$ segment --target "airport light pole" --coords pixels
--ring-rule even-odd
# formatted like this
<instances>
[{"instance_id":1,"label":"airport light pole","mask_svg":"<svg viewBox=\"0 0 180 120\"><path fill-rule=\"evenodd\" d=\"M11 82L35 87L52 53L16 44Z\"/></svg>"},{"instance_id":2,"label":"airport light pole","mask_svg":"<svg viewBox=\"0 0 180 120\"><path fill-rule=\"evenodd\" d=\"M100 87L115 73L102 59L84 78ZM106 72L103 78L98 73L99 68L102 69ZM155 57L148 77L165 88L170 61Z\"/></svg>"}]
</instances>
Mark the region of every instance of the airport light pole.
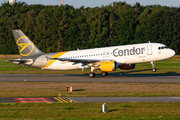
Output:
<instances>
[{"instance_id":1,"label":"airport light pole","mask_svg":"<svg viewBox=\"0 0 180 120\"><path fill-rule=\"evenodd\" d=\"M61 5L64 6L64 0L61 0Z\"/></svg>"}]
</instances>

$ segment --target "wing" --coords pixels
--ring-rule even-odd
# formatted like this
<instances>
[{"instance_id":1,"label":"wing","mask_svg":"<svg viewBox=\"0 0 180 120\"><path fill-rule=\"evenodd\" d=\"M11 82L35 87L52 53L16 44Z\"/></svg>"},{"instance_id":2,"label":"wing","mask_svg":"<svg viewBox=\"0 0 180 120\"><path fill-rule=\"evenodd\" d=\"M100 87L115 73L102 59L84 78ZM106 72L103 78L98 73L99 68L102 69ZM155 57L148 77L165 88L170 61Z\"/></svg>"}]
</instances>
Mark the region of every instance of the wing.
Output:
<instances>
[{"instance_id":1,"label":"wing","mask_svg":"<svg viewBox=\"0 0 180 120\"><path fill-rule=\"evenodd\" d=\"M68 59L64 58L48 58L47 56L47 59L54 60L65 61L69 62L82 63L88 63L86 64L91 63L93 63L107 61L111 61L113 60L107 59L102 59L104 60L100 59L70 59L66 58Z\"/></svg>"}]
</instances>

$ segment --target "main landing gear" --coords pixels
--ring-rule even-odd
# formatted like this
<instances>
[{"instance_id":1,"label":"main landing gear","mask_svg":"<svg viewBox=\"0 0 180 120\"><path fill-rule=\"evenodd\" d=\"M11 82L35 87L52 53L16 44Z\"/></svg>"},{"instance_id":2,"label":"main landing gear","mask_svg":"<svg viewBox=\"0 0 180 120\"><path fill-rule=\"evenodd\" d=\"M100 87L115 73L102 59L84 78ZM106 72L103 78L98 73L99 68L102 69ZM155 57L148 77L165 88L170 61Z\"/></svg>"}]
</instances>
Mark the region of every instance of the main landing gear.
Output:
<instances>
[{"instance_id":1,"label":"main landing gear","mask_svg":"<svg viewBox=\"0 0 180 120\"><path fill-rule=\"evenodd\" d=\"M89 73L89 77L92 78L93 78L97 75L92 71L96 68L92 67L91 67L91 72Z\"/></svg>"},{"instance_id":2,"label":"main landing gear","mask_svg":"<svg viewBox=\"0 0 180 120\"><path fill-rule=\"evenodd\" d=\"M155 67L154 62L151 62L153 70L152 68L153 73L154 72L156 72L158 70L154 67L154 65Z\"/></svg>"},{"instance_id":3,"label":"main landing gear","mask_svg":"<svg viewBox=\"0 0 180 120\"><path fill-rule=\"evenodd\" d=\"M94 68L95 67L91 67L91 72L89 73L89 77L92 78L93 78L97 75L93 72ZM101 73L102 77L106 77L108 74L108 72L103 72Z\"/></svg>"},{"instance_id":4,"label":"main landing gear","mask_svg":"<svg viewBox=\"0 0 180 120\"><path fill-rule=\"evenodd\" d=\"M97 75L93 72L90 72L89 75L90 78L93 78Z\"/></svg>"},{"instance_id":5,"label":"main landing gear","mask_svg":"<svg viewBox=\"0 0 180 120\"><path fill-rule=\"evenodd\" d=\"M103 72L101 73L102 77L106 77L108 74L108 72Z\"/></svg>"},{"instance_id":6,"label":"main landing gear","mask_svg":"<svg viewBox=\"0 0 180 120\"><path fill-rule=\"evenodd\" d=\"M97 75L93 72L90 72L89 75L90 78L93 78ZM103 72L101 73L102 77L104 77L108 76L108 72Z\"/></svg>"}]
</instances>

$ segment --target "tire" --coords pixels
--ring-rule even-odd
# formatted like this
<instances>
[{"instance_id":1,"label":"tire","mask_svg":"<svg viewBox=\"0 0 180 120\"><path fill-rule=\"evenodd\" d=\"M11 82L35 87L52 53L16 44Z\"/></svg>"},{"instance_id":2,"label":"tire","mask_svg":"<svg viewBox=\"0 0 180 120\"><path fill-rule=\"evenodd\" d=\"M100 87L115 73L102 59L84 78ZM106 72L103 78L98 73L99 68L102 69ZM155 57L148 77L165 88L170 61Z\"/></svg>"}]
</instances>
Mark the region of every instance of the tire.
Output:
<instances>
[{"instance_id":1,"label":"tire","mask_svg":"<svg viewBox=\"0 0 180 120\"><path fill-rule=\"evenodd\" d=\"M158 70L155 68L153 68L152 71L155 72Z\"/></svg>"},{"instance_id":2,"label":"tire","mask_svg":"<svg viewBox=\"0 0 180 120\"><path fill-rule=\"evenodd\" d=\"M108 72L103 72L101 73L102 77L106 77L108 74Z\"/></svg>"},{"instance_id":3,"label":"tire","mask_svg":"<svg viewBox=\"0 0 180 120\"><path fill-rule=\"evenodd\" d=\"M95 73L91 72L90 74L89 72L89 77L92 78L96 77L95 76Z\"/></svg>"}]
</instances>

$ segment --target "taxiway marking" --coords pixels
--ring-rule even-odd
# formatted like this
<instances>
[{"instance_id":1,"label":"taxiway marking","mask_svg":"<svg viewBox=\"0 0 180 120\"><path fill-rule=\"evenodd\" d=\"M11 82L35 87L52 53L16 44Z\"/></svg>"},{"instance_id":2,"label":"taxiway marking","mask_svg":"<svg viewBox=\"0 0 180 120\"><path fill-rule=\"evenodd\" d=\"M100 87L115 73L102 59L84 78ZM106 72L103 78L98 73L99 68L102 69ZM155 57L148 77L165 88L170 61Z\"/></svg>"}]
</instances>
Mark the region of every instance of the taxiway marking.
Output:
<instances>
[{"instance_id":1,"label":"taxiway marking","mask_svg":"<svg viewBox=\"0 0 180 120\"><path fill-rule=\"evenodd\" d=\"M53 97L53 98L62 103L71 103L76 101L70 99L66 97Z\"/></svg>"}]
</instances>

